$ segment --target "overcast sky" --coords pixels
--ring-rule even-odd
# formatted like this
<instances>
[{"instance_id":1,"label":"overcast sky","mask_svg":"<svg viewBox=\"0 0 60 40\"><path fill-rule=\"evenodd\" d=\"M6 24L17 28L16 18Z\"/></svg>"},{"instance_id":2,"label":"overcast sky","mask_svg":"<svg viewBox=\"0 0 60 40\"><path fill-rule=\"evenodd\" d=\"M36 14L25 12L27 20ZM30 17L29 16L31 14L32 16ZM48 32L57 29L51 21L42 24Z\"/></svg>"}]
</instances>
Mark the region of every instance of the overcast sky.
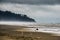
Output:
<instances>
[{"instance_id":1,"label":"overcast sky","mask_svg":"<svg viewBox=\"0 0 60 40\"><path fill-rule=\"evenodd\" d=\"M28 4L60 4L60 0L0 0L0 2L8 2L17 3Z\"/></svg>"},{"instance_id":2,"label":"overcast sky","mask_svg":"<svg viewBox=\"0 0 60 40\"><path fill-rule=\"evenodd\" d=\"M1 3L0 4L0 10L10 11L16 13L25 14L30 17L36 20L36 22L41 23L60 23L60 2L59 4L60 1L58 0L1 0L0 2L3 2ZM55 5L50 5L50 4L54 4ZM40 4L39 5L35 5L36 4ZM29 5L30 3L31 5ZM31 4L35 4L33 5ZM23 3L23 4L22 5L22 3ZM25 5L25 3L26 3L26 4ZM49 5L46 5L47 4Z\"/></svg>"}]
</instances>

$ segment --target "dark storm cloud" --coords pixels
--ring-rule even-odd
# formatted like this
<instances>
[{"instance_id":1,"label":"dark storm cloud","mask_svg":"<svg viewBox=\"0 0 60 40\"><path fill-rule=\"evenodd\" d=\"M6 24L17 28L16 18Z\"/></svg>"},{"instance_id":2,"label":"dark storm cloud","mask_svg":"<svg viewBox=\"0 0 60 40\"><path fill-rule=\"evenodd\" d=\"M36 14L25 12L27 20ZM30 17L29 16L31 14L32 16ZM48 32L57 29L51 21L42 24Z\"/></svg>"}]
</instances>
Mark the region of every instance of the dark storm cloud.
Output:
<instances>
[{"instance_id":1,"label":"dark storm cloud","mask_svg":"<svg viewBox=\"0 0 60 40\"><path fill-rule=\"evenodd\" d=\"M16 3L27 4L59 4L60 2L60 0L1 0L0 2L9 2Z\"/></svg>"},{"instance_id":2,"label":"dark storm cloud","mask_svg":"<svg viewBox=\"0 0 60 40\"><path fill-rule=\"evenodd\" d=\"M0 0L1 3L3 1L1 0Z\"/></svg>"}]
</instances>

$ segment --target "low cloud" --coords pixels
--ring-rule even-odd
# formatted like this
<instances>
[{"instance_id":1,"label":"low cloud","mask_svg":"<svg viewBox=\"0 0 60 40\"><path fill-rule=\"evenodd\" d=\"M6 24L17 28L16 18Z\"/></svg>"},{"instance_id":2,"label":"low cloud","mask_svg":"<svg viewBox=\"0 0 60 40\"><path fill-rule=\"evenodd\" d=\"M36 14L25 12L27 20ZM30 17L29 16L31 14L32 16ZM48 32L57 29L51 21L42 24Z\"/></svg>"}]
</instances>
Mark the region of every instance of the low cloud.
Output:
<instances>
[{"instance_id":1,"label":"low cloud","mask_svg":"<svg viewBox=\"0 0 60 40\"><path fill-rule=\"evenodd\" d=\"M46 22L50 22L48 21L53 22L59 22L60 18L60 10L59 12L60 8L60 5L33 5L21 4L15 4L7 3L9 4L3 3L1 4L0 5L0 9L6 11L6 10L11 11L16 13L25 14L32 18L33 18L38 22L44 22L42 21Z\"/></svg>"}]
</instances>

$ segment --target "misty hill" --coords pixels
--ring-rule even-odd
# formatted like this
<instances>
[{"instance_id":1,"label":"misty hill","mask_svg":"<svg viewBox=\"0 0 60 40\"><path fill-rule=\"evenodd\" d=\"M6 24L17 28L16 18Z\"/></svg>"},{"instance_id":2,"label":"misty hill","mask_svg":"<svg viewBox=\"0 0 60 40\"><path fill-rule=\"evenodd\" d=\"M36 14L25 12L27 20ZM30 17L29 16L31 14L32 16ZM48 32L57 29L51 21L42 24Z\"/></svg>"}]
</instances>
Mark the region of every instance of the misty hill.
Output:
<instances>
[{"instance_id":1,"label":"misty hill","mask_svg":"<svg viewBox=\"0 0 60 40\"><path fill-rule=\"evenodd\" d=\"M35 22L35 20L31 18L30 19L27 15L17 14L13 13L9 11L1 11L0 9L0 21L22 21L31 22Z\"/></svg>"}]
</instances>

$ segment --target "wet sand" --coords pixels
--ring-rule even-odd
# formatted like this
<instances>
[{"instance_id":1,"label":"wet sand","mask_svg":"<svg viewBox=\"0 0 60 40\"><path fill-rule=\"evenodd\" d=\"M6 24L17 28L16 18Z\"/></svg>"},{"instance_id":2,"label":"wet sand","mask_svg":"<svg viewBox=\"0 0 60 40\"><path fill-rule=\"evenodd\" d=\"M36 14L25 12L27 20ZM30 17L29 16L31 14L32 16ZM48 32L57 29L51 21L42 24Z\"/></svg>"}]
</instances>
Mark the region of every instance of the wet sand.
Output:
<instances>
[{"instance_id":1,"label":"wet sand","mask_svg":"<svg viewBox=\"0 0 60 40\"><path fill-rule=\"evenodd\" d=\"M22 29L24 27L20 26L19 27L17 26L4 25L0 25L0 40L60 40L60 36L54 36L54 34L49 33L37 32L33 32L29 31L31 32L27 31L12 31L18 29ZM14 27L16 28L13 28ZM17 27L18 27L18 28L17 29ZM22 28L19 28L20 27Z\"/></svg>"}]
</instances>

